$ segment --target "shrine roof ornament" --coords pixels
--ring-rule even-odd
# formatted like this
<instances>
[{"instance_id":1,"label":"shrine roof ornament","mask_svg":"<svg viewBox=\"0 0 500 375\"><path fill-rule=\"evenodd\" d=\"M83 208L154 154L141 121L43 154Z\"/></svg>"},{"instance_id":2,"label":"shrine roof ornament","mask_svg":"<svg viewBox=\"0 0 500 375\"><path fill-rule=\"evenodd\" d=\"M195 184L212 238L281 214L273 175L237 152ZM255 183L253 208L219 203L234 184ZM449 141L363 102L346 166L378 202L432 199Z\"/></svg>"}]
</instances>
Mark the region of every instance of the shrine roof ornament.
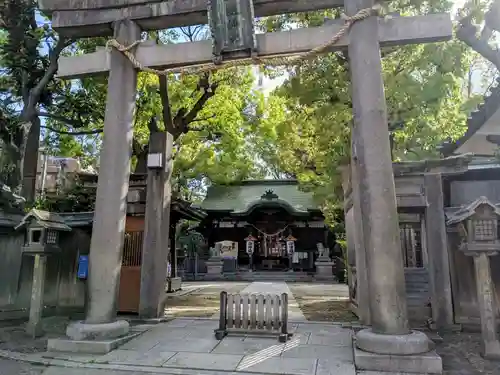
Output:
<instances>
[{"instance_id":1,"label":"shrine roof ornament","mask_svg":"<svg viewBox=\"0 0 500 375\"><path fill-rule=\"evenodd\" d=\"M481 197L469 204L461 207L448 208L445 213L446 217L446 224L451 225L459 223L464 221L476 213L478 208L483 205L486 205L492 208L493 212L500 217L500 208L496 205L491 202L487 197L481 195Z\"/></svg>"},{"instance_id":2,"label":"shrine roof ornament","mask_svg":"<svg viewBox=\"0 0 500 375\"><path fill-rule=\"evenodd\" d=\"M270 190L266 190L264 194L261 197L261 199L268 200L279 199L279 196L276 194L275 194L273 190L269 189Z\"/></svg>"}]
</instances>

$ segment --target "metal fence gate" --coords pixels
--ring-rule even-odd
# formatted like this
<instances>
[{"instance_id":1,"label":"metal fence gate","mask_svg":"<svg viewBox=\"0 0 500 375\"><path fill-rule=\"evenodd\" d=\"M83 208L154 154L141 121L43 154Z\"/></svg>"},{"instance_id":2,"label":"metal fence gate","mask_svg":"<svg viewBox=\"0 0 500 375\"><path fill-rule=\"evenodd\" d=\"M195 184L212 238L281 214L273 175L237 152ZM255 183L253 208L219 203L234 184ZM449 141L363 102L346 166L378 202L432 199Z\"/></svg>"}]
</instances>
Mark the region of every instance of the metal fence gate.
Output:
<instances>
[{"instance_id":1,"label":"metal fence gate","mask_svg":"<svg viewBox=\"0 0 500 375\"><path fill-rule=\"evenodd\" d=\"M118 302L118 312L138 313L139 308L141 273L142 254L143 238L144 231L125 232L125 234L122 261Z\"/></svg>"}]
</instances>

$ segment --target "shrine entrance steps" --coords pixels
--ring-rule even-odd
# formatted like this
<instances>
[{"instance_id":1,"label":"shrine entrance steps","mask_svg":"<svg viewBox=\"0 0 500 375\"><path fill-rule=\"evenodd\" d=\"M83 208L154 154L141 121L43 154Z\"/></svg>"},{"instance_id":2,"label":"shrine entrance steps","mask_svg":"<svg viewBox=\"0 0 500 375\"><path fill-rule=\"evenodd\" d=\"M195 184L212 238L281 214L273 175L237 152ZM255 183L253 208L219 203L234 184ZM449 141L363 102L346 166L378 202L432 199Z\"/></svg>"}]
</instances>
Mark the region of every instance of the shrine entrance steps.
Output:
<instances>
[{"instance_id":1,"label":"shrine entrance steps","mask_svg":"<svg viewBox=\"0 0 500 375\"><path fill-rule=\"evenodd\" d=\"M248 281L252 282L257 281L270 281L293 282L314 282L315 280L314 274L306 273L308 272L286 271L254 271L252 272L244 270L246 271L238 271L231 273L225 273L218 276L208 275L204 273L200 273L195 276L191 273L186 273L181 277L185 281L203 280L208 281ZM324 282L324 280L320 282Z\"/></svg>"}]
</instances>

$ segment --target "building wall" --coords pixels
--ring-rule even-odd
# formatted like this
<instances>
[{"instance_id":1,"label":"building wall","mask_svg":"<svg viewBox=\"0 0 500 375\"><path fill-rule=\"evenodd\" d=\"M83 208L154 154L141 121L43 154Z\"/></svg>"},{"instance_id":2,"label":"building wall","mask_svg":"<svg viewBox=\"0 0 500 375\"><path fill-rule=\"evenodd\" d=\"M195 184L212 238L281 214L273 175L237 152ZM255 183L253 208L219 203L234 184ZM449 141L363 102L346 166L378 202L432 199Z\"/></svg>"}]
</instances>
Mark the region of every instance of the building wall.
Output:
<instances>
[{"instance_id":1,"label":"building wall","mask_svg":"<svg viewBox=\"0 0 500 375\"><path fill-rule=\"evenodd\" d=\"M75 228L70 232L61 233L60 240L61 252L48 257L45 285L44 302L47 314L62 313L83 312L85 304L85 282L77 278L78 256L89 254L91 235L91 227L83 228ZM0 255L2 260L0 264L0 319L27 318L30 304L33 272L33 256L23 255L21 250L24 240L24 232L15 232L9 228L0 228ZM144 217L127 217L126 226L126 231L142 231L144 227Z\"/></svg>"},{"instance_id":2,"label":"building wall","mask_svg":"<svg viewBox=\"0 0 500 375\"><path fill-rule=\"evenodd\" d=\"M430 307L431 299L431 286L426 239L427 235L425 227L425 216L427 200L423 175L395 176L396 194L399 217L400 234L403 256L403 264L407 297L408 314L411 321L416 325L420 325L428 320L433 315ZM363 315L369 316L369 307L367 301L359 301L361 295L369 296L369 281L362 286L365 271L356 265L356 258L365 259L358 254L364 251L364 243L362 235L356 232L362 229L361 224L356 222L356 218L353 199L353 184L357 184L347 167L343 172L344 208L347 242L348 264L348 279L352 308L355 313L363 319Z\"/></svg>"},{"instance_id":3,"label":"building wall","mask_svg":"<svg viewBox=\"0 0 500 375\"><path fill-rule=\"evenodd\" d=\"M76 276L78 254L88 254L90 243L90 231L74 228L72 232L62 234L60 238L61 252L48 257L45 285L44 302L48 313L64 313L74 311L83 311L84 301L84 287L83 282L78 280ZM0 237L0 254L2 258L0 265L0 319L27 318L30 304L34 256L23 255L21 248L24 241L24 234L3 228Z\"/></svg>"}]
</instances>

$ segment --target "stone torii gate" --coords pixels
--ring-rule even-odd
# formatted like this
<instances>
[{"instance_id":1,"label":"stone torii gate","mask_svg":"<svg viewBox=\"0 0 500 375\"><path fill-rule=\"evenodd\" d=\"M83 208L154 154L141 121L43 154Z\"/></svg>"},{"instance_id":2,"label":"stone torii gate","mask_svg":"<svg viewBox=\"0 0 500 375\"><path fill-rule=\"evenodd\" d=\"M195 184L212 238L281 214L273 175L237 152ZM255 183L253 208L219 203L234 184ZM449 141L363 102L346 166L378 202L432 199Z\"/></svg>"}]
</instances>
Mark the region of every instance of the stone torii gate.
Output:
<instances>
[{"instance_id":1,"label":"stone torii gate","mask_svg":"<svg viewBox=\"0 0 500 375\"><path fill-rule=\"evenodd\" d=\"M359 298L369 306L371 328L358 332L356 342L355 359L358 369L385 371L401 371L417 373L438 373L442 371L441 359L433 352L426 334L409 331L403 265L400 245L394 181L391 161L380 53L380 46L443 41L452 38L452 23L448 14L436 14L427 16L384 18L372 16L353 24L349 32L327 51L348 48L352 86L354 122L353 131L353 165L359 185L355 195L356 204L363 219L362 226L365 248L366 267L358 265L359 282L365 285ZM99 181L90 257L90 306L86 321L79 329L85 331L86 324L94 331L96 323L107 329L112 337L114 328L116 291L118 286L130 162L133 114L135 103L137 70L121 52L101 50L86 55L60 58L58 76L62 78L75 78L95 74L109 74L102 157ZM169 0L162 3L144 0L102 0L98 2L83 0L41 0L41 9L52 14L53 26L61 35L76 37L113 35L124 47L140 39L140 31L206 23L206 0ZM327 42L342 26L342 21L321 27L256 35L258 57L296 54L313 49ZM131 50L143 67L161 69L212 62L212 43L208 41L160 46L144 43ZM342 0L254 0L255 16L266 16L283 13L324 9L342 6ZM374 0L344 0L347 16L353 16L363 9L372 9ZM155 272L162 272L158 264ZM148 301L152 307L156 301Z\"/></svg>"}]
</instances>

